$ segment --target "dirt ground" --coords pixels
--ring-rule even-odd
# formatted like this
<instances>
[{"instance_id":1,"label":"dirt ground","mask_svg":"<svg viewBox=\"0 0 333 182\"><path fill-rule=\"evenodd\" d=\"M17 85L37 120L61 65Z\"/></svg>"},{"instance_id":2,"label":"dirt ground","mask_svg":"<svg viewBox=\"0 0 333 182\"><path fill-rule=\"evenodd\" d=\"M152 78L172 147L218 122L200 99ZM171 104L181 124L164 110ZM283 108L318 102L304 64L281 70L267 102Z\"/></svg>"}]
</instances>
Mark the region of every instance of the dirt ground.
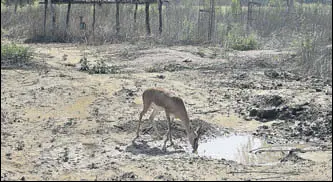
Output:
<instances>
[{"instance_id":1,"label":"dirt ground","mask_svg":"<svg viewBox=\"0 0 333 182\"><path fill-rule=\"evenodd\" d=\"M35 55L33 62L21 68L1 69L1 180L327 180L332 181L332 82L312 77L304 77L290 70L295 67L293 58L295 53L285 50L227 51L217 47L173 46L169 47L144 44L123 44L89 46L69 44L24 44L34 49ZM202 124L205 132L199 144L211 138L228 133L244 133L264 139L269 147L284 146L278 149L284 151L285 157L271 165L245 164L230 160L212 158L190 153L184 129L178 120L173 123L175 147L169 147L166 152L161 151L163 140L154 139L152 125L148 121L149 113L145 116L140 138L135 143L131 142L134 137L139 115L142 108L141 93L149 87L160 87L173 92L184 100L193 127ZM109 74L94 74L84 70L82 64L83 57L87 62L87 67L91 69L103 60L109 67ZM157 116L159 132L166 132L166 120L164 112ZM223 149L231 146L217 146ZM303 145L308 148L294 147Z\"/></svg>"}]
</instances>

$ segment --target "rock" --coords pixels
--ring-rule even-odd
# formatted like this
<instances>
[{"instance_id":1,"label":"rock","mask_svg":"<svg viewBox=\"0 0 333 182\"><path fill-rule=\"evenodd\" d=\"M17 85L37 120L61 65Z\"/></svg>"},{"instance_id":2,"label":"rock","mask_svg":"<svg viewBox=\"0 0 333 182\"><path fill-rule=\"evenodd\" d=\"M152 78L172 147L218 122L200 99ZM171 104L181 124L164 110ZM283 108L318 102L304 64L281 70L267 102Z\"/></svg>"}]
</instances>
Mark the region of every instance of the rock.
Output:
<instances>
[{"instance_id":1,"label":"rock","mask_svg":"<svg viewBox=\"0 0 333 182\"><path fill-rule=\"evenodd\" d=\"M188 62L192 62L193 61L189 58L187 58L183 60L183 62L188 63Z\"/></svg>"},{"instance_id":2,"label":"rock","mask_svg":"<svg viewBox=\"0 0 333 182\"><path fill-rule=\"evenodd\" d=\"M310 130L306 130L305 132L304 130L304 135L307 136L311 136L315 133L314 132Z\"/></svg>"},{"instance_id":3,"label":"rock","mask_svg":"<svg viewBox=\"0 0 333 182\"><path fill-rule=\"evenodd\" d=\"M133 179L137 178L137 175L135 173L131 172L127 172L125 173L121 176L121 180L122 179L128 178Z\"/></svg>"},{"instance_id":4,"label":"rock","mask_svg":"<svg viewBox=\"0 0 333 182\"><path fill-rule=\"evenodd\" d=\"M273 70L267 70L269 71L265 71L264 74L266 76L270 78L274 78L274 79L278 77L279 75L279 73L277 71Z\"/></svg>"},{"instance_id":5,"label":"rock","mask_svg":"<svg viewBox=\"0 0 333 182\"><path fill-rule=\"evenodd\" d=\"M277 117L278 113L276 109L274 108L270 108L272 109L267 109L259 110L257 114L257 118L258 117L262 119L269 119L267 120L275 119Z\"/></svg>"},{"instance_id":6,"label":"rock","mask_svg":"<svg viewBox=\"0 0 333 182\"><path fill-rule=\"evenodd\" d=\"M251 109L249 115L249 116L253 117L257 116L258 110L256 109Z\"/></svg>"},{"instance_id":7,"label":"rock","mask_svg":"<svg viewBox=\"0 0 333 182\"><path fill-rule=\"evenodd\" d=\"M166 78L165 77L164 75L157 75L157 78L162 79Z\"/></svg>"},{"instance_id":8,"label":"rock","mask_svg":"<svg viewBox=\"0 0 333 182\"><path fill-rule=\"evenodd\" d=\"M281 96L277 95L257 95L259 96L255 96L251 101L253 103L257 105L262 108L263 107L273 107L271 106L277 107L284 103L284 101Z\"/></svg>"},{"instance_id":9,"label":"rock","mask_svg":"<svg viewBox=\"0 0 333 182\"><path fill-rule=\"evenodd\" d=\"M268 126L267 125L263 125L262 128L264 129L268 129Z\"/></svg>"}]
</instances>

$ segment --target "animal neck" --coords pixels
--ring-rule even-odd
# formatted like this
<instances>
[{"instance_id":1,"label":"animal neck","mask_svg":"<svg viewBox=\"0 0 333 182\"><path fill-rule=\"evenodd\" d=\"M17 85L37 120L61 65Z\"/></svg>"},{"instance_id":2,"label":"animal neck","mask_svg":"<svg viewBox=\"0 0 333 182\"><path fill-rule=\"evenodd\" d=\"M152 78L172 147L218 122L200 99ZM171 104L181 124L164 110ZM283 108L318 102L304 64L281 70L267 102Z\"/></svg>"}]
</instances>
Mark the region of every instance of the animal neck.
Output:
<instances>
[{"instance_id":1,"label":"animal neck","mask_svg":"<svg viewBox=\"0 0 333 182\"><path fill-rule=\"evenodd\" d=\"M188 139L191 141L194 139L195 135L193 131L190 126L190 122L187 118L184 122L184 127L185 127Z\"/></svg>"}]
</instances>

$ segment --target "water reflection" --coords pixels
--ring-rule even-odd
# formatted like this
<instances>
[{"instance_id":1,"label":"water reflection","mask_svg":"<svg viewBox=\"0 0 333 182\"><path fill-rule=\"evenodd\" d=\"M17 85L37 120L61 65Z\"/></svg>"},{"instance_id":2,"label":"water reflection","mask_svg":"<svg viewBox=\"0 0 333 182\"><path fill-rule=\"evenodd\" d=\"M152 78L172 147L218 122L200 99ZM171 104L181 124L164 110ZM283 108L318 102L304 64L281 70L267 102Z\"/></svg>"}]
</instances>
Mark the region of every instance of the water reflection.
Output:
<instances>
[{"instance_id":1,"label":"water reflection","mask_svg":"<svg viewBox=\"0 0 333 182\"><path fill-rule=\"evenodd\" d=\"M233 134L233 135L218 137L199 144L198 155L203 156L210 157L215 159L219 159L224 158L222 159L232 160L244 164L270 164L278 162L281 157L283 156L283 152L268 152L253 154L255 153L249 153L249 151L256 148L263 147L267 144L262 140L251 135L237 135Z\"/></svg>"}]
</instances>

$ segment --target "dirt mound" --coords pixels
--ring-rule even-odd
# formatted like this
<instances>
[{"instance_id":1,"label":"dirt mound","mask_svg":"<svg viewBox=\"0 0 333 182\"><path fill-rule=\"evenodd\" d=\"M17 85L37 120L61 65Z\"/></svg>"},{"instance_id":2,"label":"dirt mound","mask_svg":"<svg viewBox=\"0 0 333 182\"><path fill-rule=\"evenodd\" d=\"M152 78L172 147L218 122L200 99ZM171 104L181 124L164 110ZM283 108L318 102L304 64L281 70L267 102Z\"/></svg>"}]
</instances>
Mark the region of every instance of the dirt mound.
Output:
<instances>
[{"instance_id":1,"label":"dirt mound","mask_svg":"<svg viewBox=\"0 0 333 182\"><path fill-rule=\"evenodd\" d=\"M330 110L324 111L318 108L314 105L310 104L306 102L306 103L294 105L287 105L283 104L278 107L272 107L268 108L264 107L258 108L252 108L249 112L249 116L253 118L262 122L266 122L274 120L283 120L283 123L276 123L272 124L272 129L276 131L284 131L282 132L277 132L281 134L286 138L291 139L300 139L308 141L313 140L332 141L332 111ZM268 132L261 127L261 132ZM267 103L263 103L260 105L267 105Z\"/></svg>"},{"instance_id":2,"label":"dirt mound","mask_svg":"<svg viewBox=\"0 0 333 182\"><path fill-rule=\"evenodd\" d=\"M278 71L270 69L268 70L264 71L264 75L268 77L268 78L275 79L294 80L298 81L302 78L298 75L287 71Z\"/></svg>"},{"instance_id":3,"label":"dirt mound","mask_svg":"<svg viewBox=\"0 0 333 182\"><path fill-rule=\"evenodd\" d=\"M254 96L253 100L252 98L252 103L254 103L256 107L277 107L284 103L284 101L281 96L277 95L256 95L258 96Z\"/></svg>"}]
</instances>

